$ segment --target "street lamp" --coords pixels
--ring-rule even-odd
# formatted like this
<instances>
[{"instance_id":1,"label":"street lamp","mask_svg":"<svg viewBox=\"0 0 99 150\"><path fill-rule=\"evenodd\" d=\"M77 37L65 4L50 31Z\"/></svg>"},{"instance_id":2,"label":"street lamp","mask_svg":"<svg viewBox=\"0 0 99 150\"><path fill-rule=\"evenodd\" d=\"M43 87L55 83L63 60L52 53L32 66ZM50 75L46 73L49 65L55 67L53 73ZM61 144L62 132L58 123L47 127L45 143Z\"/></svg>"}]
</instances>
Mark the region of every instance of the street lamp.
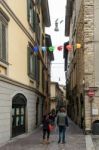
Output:
<instances>
[{"instance_id":1,"label":"street lamp","mask_svg":"<svg viewBox=\"0 0 99 150\"><path fill-rule=\"evenodd\" d=\"M56 19L55 23L55 27L54 31L59 31L58 24L58 19Z\"/></svg>"},{"instance_id":2,"label":"street lamp","mask_svg":"<svg viewBox=\"0 0 99 150\"><path fill-rule=\"evenodd\" d=\"M55 27L54 31L57 31L55 32L59 31L59 26L58 17L55 21ZM60 25L63 21L62 19L60 22Z\"/></svg>"}]
</instances>

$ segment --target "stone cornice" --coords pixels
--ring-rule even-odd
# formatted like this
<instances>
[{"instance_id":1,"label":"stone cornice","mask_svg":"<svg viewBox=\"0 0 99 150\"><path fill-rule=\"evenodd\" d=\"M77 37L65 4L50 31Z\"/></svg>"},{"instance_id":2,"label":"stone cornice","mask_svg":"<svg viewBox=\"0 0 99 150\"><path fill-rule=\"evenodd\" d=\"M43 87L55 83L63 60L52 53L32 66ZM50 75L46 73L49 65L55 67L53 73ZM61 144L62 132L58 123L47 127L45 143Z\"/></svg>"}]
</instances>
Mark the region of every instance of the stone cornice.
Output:
<instances>
[{"instance_id":1,"label":"stone cornice","mask_svg":"<svg viewBox=\"0 0 99 150\"><path fill-rule=\"evenodd\" d=\"M11 84L15 86L17 86L25 89L28 90L35 92L35 93L44 97L45 97L45 95L36 89L27 85L26 85L14 80L2 75L0 75L0 81L2 81L6 83Z\"/></svg>"}]
</instances>

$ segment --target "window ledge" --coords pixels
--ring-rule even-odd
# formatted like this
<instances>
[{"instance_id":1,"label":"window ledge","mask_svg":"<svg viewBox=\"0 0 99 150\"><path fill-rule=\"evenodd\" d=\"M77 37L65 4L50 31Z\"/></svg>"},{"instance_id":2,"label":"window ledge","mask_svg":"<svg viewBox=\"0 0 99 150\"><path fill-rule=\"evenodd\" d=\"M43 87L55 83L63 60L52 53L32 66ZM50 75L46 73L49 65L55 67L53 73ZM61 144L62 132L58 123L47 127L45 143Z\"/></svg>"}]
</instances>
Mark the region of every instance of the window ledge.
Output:
<instances>
[{"instance_id":1,"label":"window ledge","mask_svg":"<svg viewBox=\"0 0 99 150\"><path fill-rule=\"evenodd\" d=\"M6 61L0 58L0 65L6 66L5 67L9 65L10 64Z\"/></svg>"}]
</instances>

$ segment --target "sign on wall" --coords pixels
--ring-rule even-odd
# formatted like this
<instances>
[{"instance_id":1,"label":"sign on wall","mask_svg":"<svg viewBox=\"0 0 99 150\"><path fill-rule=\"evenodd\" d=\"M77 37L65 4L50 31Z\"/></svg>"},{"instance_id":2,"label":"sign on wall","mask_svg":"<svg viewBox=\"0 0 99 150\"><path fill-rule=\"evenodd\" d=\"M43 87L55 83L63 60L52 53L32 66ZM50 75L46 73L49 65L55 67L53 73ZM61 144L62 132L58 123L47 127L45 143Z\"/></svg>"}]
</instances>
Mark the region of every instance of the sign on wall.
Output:
<instances>
[{"instance_id":1,"label":"sign on wall","mask_svg":"<svg viewBox=\"0 0 99 150\"><path fill-rule=\"evenodd\" d=\"M99 110L97 108L93 108L92 111L92 115L98 115L99 114Z\"/></svg>"}]
</instances>

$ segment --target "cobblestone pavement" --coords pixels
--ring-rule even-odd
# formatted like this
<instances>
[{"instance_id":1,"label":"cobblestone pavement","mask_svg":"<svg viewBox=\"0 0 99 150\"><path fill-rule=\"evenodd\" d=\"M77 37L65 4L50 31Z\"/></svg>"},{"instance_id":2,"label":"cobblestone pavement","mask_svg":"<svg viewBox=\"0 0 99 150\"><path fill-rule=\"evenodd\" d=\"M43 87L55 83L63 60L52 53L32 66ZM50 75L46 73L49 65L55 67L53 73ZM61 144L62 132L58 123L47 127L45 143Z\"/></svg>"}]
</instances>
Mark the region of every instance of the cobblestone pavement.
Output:
<instances>
[{"instance_id":1,"label":"cobblestone pavement","mask_svg":"<svg viewBox=\"0 0 99 150\"><path fill-rule=\"evenodd\" d=\"M22 137L22 136L18 138L12 140L7 144L4 146L0 148L0 150L86 150L85 139L85 137L82 132L74 123L70 121L69 126L69 128L67 128L66 137L66 143L64 144L59 144L57 143L58 139L58 134L57 129L58 131L57 127L56 130L52 133L51 134L50 139L50 143L48 144L42 144L42 133L41 129L39 129L30 135Z\"/></svg>"}]
</instances>

